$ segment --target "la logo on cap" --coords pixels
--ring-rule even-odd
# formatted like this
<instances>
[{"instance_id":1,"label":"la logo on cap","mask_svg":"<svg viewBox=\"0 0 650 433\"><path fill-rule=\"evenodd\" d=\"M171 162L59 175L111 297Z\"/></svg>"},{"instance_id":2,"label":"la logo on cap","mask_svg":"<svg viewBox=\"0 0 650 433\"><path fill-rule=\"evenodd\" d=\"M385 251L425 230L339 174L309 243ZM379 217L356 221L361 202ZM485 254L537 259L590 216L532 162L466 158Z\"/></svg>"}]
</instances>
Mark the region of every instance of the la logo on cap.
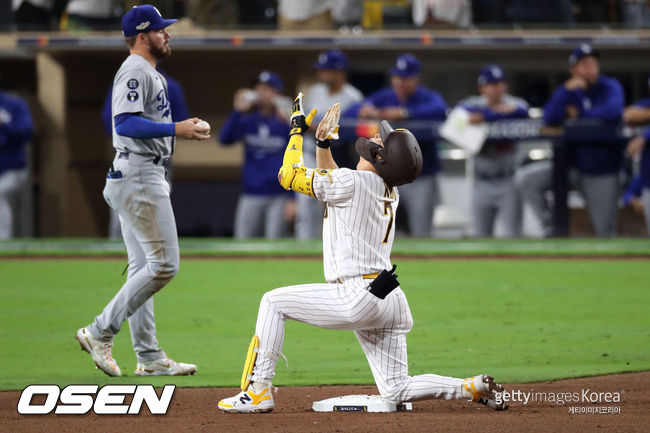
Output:
<instances>
[{"instance_id":1,"label":"la logo on cap","mask_svg":"<svg viewBox=\"0 0 650 433\"><path fill-rule=\"evenodd\" d=\"M399 59L396 66L397 66L398 69L403 70L407 68L407 64L405 60L403 59Z\"/></svg>"}]
</instances>

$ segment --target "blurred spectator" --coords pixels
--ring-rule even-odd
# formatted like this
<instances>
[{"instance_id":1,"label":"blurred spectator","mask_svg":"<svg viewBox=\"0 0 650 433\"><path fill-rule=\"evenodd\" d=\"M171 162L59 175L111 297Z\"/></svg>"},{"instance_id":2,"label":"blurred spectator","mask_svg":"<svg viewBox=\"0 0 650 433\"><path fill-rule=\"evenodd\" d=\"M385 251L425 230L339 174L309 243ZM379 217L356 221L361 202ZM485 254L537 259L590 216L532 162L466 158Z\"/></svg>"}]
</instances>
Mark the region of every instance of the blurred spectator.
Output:
<instances>
[{"instance_id":1,"label":"blurred spectator","mask_svg":"<svg viewBox=\"0 0 650 433\"><path fill-rule=\"evenodd\" d=\"M621 3L621 9L622 20L625 26L625 27L637 29L648 27L650 24L650 8L648 4L648 0L623 0Z\"/></svg>"},{"instance_id":2,"label":"blurred spectator","mask_svg":"<svg viewBox=\"0 0 650 433\"><path fill-rule=\"evenodd\" d=\"M18 29L22 31L39 30L43 31L59 29L59 24L62 14L66 7L68 0L13 0L12 5L14 20Z\"/></svg>"},{"instance_id":3,"label":"blurred spectator","mask_svg":"<svg viewBox=\"0 0 650 433\"><path fill-rule=\"evenodd\" d=\"M337 27L353 27L359 25L363 16L364 10L364 5L362 0L332 0L331 9L332 20L333 20Z\"/></svg>"},{"instance_id":4,"label":"blurred spectator","mask_svg":"<svg viewBox=\"0 0 650 433\"><path fill-rule=\"evenodd\" d=\"M565 119L597 119L613 123L620 121L624 105L623 88L617 80L600 74L598 54L589 44L582 44L574 49L569 58L571 77L557 89L545 106L544 121L550 125L561 125ZM617 204L619 189L618 177L621 168L623 152L618 143L568 143L569 163L572 169L569 175L570 184L579 190L586 202L588 212L596 235L600 237L615 236L618 209ZM545 198L545 192L552 188L552 165L550 161L542 161L527 165L519 170L516 180L524 199L528 201L542 224L546 236L553 235L552 216L549 205Z\"/></svg>"},{"instance_id":5,"label":"blurred spectator","mask_svg":"<svg viewBox=\"0 0 650 433\"><path fill-rule=\"evenodd\" d=\"M650 128L647 128L643 134L637 136L630 140L627 146L627 154L631 157L639 159L639 176L633 181L631 190L636 192L635 196L629 200L635 210L639 210L637 205L642 204L646 221L647 230L650 236L650 151L648 143L650 139ZM626 108L623 115L623 120L627 123L633 126L646 124L650 124L650 96L636 102L632 105ZM650 77L648 77L648 86L650 91Z\"/></svg>"},{"instance_id":6,"label":"blurred spectator","mask_svg":"<svg viewBox=\"0 0 650 433\"><path fill-rule=\"evenodd\" d=\"M289 129L288 120L286 116L289 112L285 105L286 98L282 98L283 84L278 74L268 71L264 71L259 74L254 89L241 89L236 92L234 98L234 109L220 132L219 140L222 145L230 145L242 139L245 146L245 156L242 171L243 192L238 203L235 219L235 238L242 239L255 237L278 238L287 235L287 224L285 218L285 210L292 195L281 187L277 179L279 167L281 167Z\"/></svg>"},{"instance_id":7,"label":"blurred spectator","mask_svg":"<svg viewBox=\"0 0 650 433\"><path fill-rule=\"evenodd\" d=\"M367 97L360 106L356 105L347 110L345 117L358 117L362 119L384 119L390 122L398 122L404 120L438 120L446 118L447 104L438 92L426 88L420 84L421 63L412 53L398 56L394 67L390 70L392 87L380 90ZM434 210L439 198L437 175L440 165L435 141L419 140L423 156L423 167L420 177L414 182L400 187L400 196L407 213L410 235L420 237L431 236Z\"/></svg>"},{"instance_id":8,"label":"blurred spectator","mask_svg":"<svg viewBox=\"0 0 650 433\"><path fill-rule=\"evenodd\" d=\"M521 224L522 208L520 199L515 187L513 178L517 165L517 153L516 142L509 140L488 140L474 159L475 176L473 194L473 217L476 237L492 237L497 215L504 221L506 237L517 237L521 235ZM481 69L477 82L480 96L474 96L463 100L458 104L470 112L470 123L488 122L505 119L528 118L528 103L520 98L508 95L505 73L498 65L487 65Z\"/></svg>"},{"instance_id":9,"label":"blurred spectator","mask_svg":"<svg viewBox=\"0 0 650 433\"><path fill-rule=\"evenodd\" d=\"M170 104L172 122L179 122L189 118L190 116L184 92L180 83L165 73L162 69L158 68L158 72L165 77L167 84L168 99ZM106 95L101 114L101 119L104 126L104 131L107 137L112 137L113 132L112 97L113 85L111 84ZM111 208L109 227L109 237L115 239L122 239L121 226L117 211ZM167 178L171 184L171 173L173 169L172 163L167 168L168 173Z\"/></svg>"},{"instance_id":10,"label":"blurred spectator","mask_svg":"<svg viewBox=\"0 0 650 433\"><path fill-rule=\"evenodd\" d=\"M30 112L26 102L16 96L11 95L5 92L0 87L0 239L7 239L13 237L13 213L11 203L13 197L20 189L25 182L28 176L27 161L25 148L33 133L33 125Z\"/></svg>"},{"instance_id":11,"label":"blurred spectator","mask_svg":"<svg viewBox=\"0 0 650 433\"><path fill-rule=\"evenodd\" d=\"M331 29L333 25L331 13L331 0L278 0L278 30L324 30Z\"/></svg>"},{"instance_id":12,"label":"blurred spectator","mask_svg":"<svg viewBox=\"0 0 650 433\"><path fill-rule=\"evenodd\" d=\"M471 26L472 22L472 6L470 0L413 0L412 5L413 21L416 26L451 27L467 28Z\"/></svg>"},{"instance_id":13,"label":"blurred spectator","mask_svg":"<svg viewBox=\"0 0 650 433\"><path fill-rule=\"evenodd\" d=\"M306 167L316 167L316 146L314 133L328 108L338 102L341 106L342 113L353 104L364 100L361 92L347 82L348 59L343 52L336 50L321 52L314 66L318 82L307 90L304 103L306 108L310 110L316 108L318 112L313 122L309 133L304 135L303 152ZM303 194L298 194L296 198L297 202L296 237L300 239L312 239L320 237L324 208L321 203ZM335 140L331 146L336 147L341 144ZM342 143L347 148L348 143Z\"/></svg>"},{"instance_id":14,"label":"blurred spectator","mask_svg":"<svg viewBox=\"0 0 650 433\"><path fill-rule=\"evenodd\" d=\"M67 15L66 27L70 30L113 30L119 25L122 14L121 0L69 0L66 11Z\"/></svg>"}]
</instances>

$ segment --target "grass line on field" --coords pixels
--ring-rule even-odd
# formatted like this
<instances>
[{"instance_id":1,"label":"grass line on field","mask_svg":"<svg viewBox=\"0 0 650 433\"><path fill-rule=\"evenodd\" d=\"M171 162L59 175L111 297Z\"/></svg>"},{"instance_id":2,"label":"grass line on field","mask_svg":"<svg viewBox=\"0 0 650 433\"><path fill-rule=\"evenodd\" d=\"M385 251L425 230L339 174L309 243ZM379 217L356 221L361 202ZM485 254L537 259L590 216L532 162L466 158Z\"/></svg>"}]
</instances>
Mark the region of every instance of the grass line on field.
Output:
<instances>
[{"instance_id":1,"label":"grass line on field","mask_svg":"<svg viewBox=\"0 0 650 433\"><path fill-rule=\"evenodd\" d=\"M650 257L650 243L645 239L616 239L612 240L590 239L530 240L450 240L428 239L403 239L396 239L393 249L393 255L408 257L442 256L453 257L477 256L498 257L640 257ZM239 241L228 239L207 238L203 239L189 238L181 238L180 243L181 255L196 257L264 257L285 256L320 257L322 253L322 243L318 241L278 240L273 241L263 240ZM120 241L91 239L26 239L0 242L0 257L77 256L116 256L125 254L124 244Z\"/></svg>"}]
</instances>

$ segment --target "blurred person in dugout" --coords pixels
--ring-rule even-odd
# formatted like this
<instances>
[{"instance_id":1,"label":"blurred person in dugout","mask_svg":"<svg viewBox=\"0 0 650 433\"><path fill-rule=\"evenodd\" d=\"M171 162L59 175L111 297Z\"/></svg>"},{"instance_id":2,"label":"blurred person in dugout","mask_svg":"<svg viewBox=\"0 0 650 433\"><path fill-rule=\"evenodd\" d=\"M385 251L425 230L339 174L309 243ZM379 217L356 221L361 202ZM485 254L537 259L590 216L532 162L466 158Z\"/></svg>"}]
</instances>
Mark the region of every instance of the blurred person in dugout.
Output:
<instances>
[{"instance_id":1,"label":"blurred person in dugout","mask_svg":"<svg viewBox=\"0 0 650 433\"><path fill-rule=\"evenodd\" d=\"M230 145L242 140L245 147L241 179L243 190L237 205L234 230L235 238L244 239L257 237L278 238L288 235L287 211L292 207L292 193L283 189L277 180L277 167L281 166L289 132L288 115L290 111L291 101L282 95L284 83L276 73L269 71L263 71L258 76L253 89L241 89L236 92L234 98L234 109L219 134L219 142L223 145Z\"/></svg>"},{"instance_id":2,"label":"blurred person in dugout","mask_svg":"<svg viewBox=\"0 0 650 433\"><path fill-rule=\"evenodd\" d=\"M4 91L0 80L0 239L7 239L13 236L13 218L12 200L26 181L28 176L26 149L26 145L33 135L33 123L29 109L25 101Z\"/></svg>"},{"instance_id":3,"label":"blurred person in dugout","mask_svg":"<svg viewBox=\"0 0 650 433\"><path fill-rule=\"evenodd\" d=\"M360 104L354 105L344 113L344 117L357 117L361 119L384 119L390 122L396 122L414 120L442 120L446 118L447 104L439 93L420 84L421 63L413 54L404 54L397 57L395 64L390 70L392 86L378 91L370 95ZM414 182L400 187L400 199L406 210L410 235L414 237L432 237L434 208L439 203L439 189L437 176L440 166L436 142L432 140L425 140L418 138L423 158L423 166L421 174Z\"/></svg>"},{"instance_id":4,"label":"blurred person in dugout","mask_svg":"<svg viewBox=\"0 0 650 433\"><path fill-rule=\"evenodd\" d=\"M181 85L178 81L171 77L158 67L158 72L165 77L167 84L167 91L171 112L172 122L180 122L189 118L190 114L186 99L185 94ZM112 108L112 97L113 85L111 84L107 92L101 114L101 119L103 123L105 135L110 138L113 132L112 121L113 123ZM118 213L115 209L110 208L109 233L109 238L122 240L121 226ZM171 186L173 166L171 162L167 168L167 178Z\"/></svg>"},{"instance_id":5,"label":"blurred person in dugout","mask_svg":"<svg viewBox=\"0 0 650 433\"><path fill-rule=\"evenodd\" d=\"M318 82L307 90L305 98L305 106L311 109L316 108L318 112L308 133L304 135L303 150L305 165L309 167L316 167L316 142L314 134L327 109L336 103L340 103L342 112L349 108L350 106L363 100L363 96L360 91L347 82L348 60L344 53L338 50L331 50L320 53L317 60L313 66L316 70L316 77ZM296 227L296 238L301 239L315 239L321 236L324 208L323 204L303 194L298 194L296 198L297 204ZM341 149L342 153L348 149ZM348 143L342 143L347 147Z\"/></svg>"},{"instance_id":6,"label":"blurred person in dugout","mask_svg":"<svg viewBox=\"0 0 650 433\"><path fill-rule=\"evenodd\" d=\"M412 12L413 22L415 26L419 27L443 29L447 28L451 29L456 28L469 28L472 23L472 4L471 0L412 0Z\"/></svg>"},{"instance_id":7,"label":"blurred person in dugout","mask_svg":"<svg viewBox=\"0 0 650 433\"><path fill-rule=\"evenodd\" d=\"M621 119L624 106L624 96L621 84L615 79L600 74L599 55L589 44L582 44L574 49L569 58L570 77L565 83L558 87L544 108L544 122L549 125L562 125L566 119L598 119L616 126ZM567 147L570 185L578 190L585 200L588 213L596 236L601 237L613 237L616 233L619 190L619 176L623 160L623 148L617 143L574 143L568 142ZM545 194L552 189L552 161L540 161L525 166L518 170L515 180L521 195L531 206L534 213L541 222L545 237L553 236L553 219L550 205Z\"/></svg>"},{"instance_id":8,"label":"blurred person in dugout","mask_svg":"<svg viewBox=\"0 0 650 433\"><path fill-rule=\"evenodd\" d=\"M650 127L648 127L641 133L636 136L628 142L626 152L633 159L636 175L628 189L628 193L624 197L624 203L629 205L636 211L644 214L648 233L650 236ZM646 97L638 101L626 108L623 114L623 121L631 126L650 125L650 97ZM650 75L648 78L648 89L650 94Z\"/></svg>"},{"instance_id":9,"label":"blurred person in dugout","mask_svg":"<svg viewBox=\"0 0 650 433\"><path fill-rule=\"evenodd\" d=\"M517 237L521 235L522 217L522 204L515 187L513 178L518 164L516 142L512 140L487 140L474 159L473 211L474 234L478 237L492 237L497 216L502 220L506 237ZM470 111L470 123L480 123L508 119L527 118L529 106L525 100L508 94L505 72L497 65L486 65L481 69L477 80L479 95L470 97L460 101L458 105Z\"/></svg>"}]
</instances>

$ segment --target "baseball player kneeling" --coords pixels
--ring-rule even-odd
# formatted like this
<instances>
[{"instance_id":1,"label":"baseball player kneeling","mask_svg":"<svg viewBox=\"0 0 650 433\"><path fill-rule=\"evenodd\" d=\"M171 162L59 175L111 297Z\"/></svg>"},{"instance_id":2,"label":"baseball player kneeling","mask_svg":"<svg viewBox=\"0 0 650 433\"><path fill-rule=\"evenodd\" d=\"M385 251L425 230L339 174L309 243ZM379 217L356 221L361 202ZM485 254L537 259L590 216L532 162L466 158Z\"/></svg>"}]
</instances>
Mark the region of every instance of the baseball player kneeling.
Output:
<instances>
[{"instance_id":1,"label":"baseball player kneeling","mask_svg":"<svg viewBox=\"0 0 650 433\"><path fill-rule=\"evenodd\" d=\"M399 403L430 398L456 399L467 398L496 409L505 409L504 404L497 404L496 393L504 389L490 377L485 375L462 379L429 374L408 376L406 334L411 330L413 322L406 296L399 285L390 258L394 235L394 219L399 200L398 186L415 181L422 168L421 150L413 134L403 129L393 130L385 120L381 124L381 134L372 139L359 138L354 148L361 157L356 170L338 168L329 150L330 140L338 138L339 103L331 107L319 125L317 132L317 169L304 168L302 154L303 137L317 110L304 115L301 92L293 103L290 138L278 176L283 187L312 197L326 203L323 230L323 253L326 284L310 284L282 287L266 293L261 300L255 332L249 348L241 381L241 393L219 401L218 406L222 411L246 413L271 411L275 407L271 390L277 359L282 356L285 321L290 319L329 329L353 330L364 350L381 396L390 402Z\"/></svg>"}]
</instances>

